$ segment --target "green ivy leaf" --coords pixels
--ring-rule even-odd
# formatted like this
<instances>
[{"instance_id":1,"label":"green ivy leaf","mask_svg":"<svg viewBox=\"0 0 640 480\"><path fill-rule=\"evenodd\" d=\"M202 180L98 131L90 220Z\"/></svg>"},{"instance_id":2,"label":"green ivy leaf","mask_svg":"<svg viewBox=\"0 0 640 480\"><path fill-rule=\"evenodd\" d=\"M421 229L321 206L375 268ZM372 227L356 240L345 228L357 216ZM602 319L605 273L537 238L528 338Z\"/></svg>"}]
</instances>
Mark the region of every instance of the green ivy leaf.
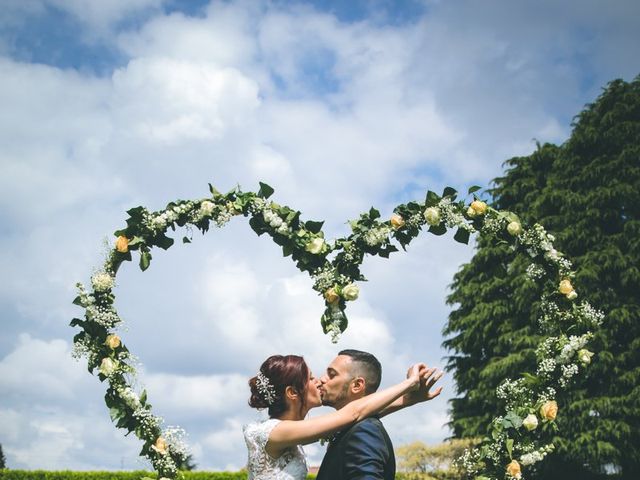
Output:
<instances>
[{"instance_id":1,"label":"green ivy leaf","mask_svg":"<svg viewBox=\"0 0 640 480\"><path fill-rule=\"evenodd\" d=\"M469 231L463 228L459 228L454 236L454 240L455 240L460 243L467 244L468 244L469 239L470 235Z\"/></svg>"},{"instance_id":2,"label":"green ivy leaf","mask_svg":"<svg viewBox=\"0 0 640 480\"><path fill-rule=\"evenodd\" d=\"M144 271L149 267L150 263L152 257L149 251L146 250L141 252L140 262L139 265L142 271Z\"/></svg>"},{"instance_id":3,"label":"green ivy leaf","mask_svg":"<svg viewBox=\"0 0 640 480\"><path fill-rule=\"evenodd\" d=\"M376 209L372 207L369 212L369 218L372 220L374 220L381 217L380 212Z\"/></svg>"},{"instance_id":4,"label":"green ivy leaf","mask_svg":"<svg viewBox=\"0 0 640 480\"><path fill-rule=\"evenodd\" d=\"M506 441L506 446L508 454L511 459L513 458L513 448L514 440L510 438L509 437Z\"/></svg>"},{"instance_id":5,"label":"green ivy leaf","mask_svg":"<svg viewBox=\"0 0 640 480\"><path fill-rule=\"evenodd\" d=\"M468 194L471 194L477 191L481 190L482 187L475 185L468 189Z\"/></svg>"},{"instance_id":6,"label":"green ivy leaf","mask_svg":"<svg viewBox=\"0 0 640 480\"><path fill-rule=\"evenodd\" d=\"M456 198L457 192L458 191L453 188L448 186L444 189L442 196L443 197L447 197L447 196L451 197L452 200Z\"/></svg>"},{"instance_id":7,"label":"green ivy leaf","mask_svg":"<svg viewBox=\"0 0 640 480\"><path fill-rule=\"evenodd\" d=\"M191 243L191 240L186 236L184 236L182 240L183 243Z\"/></svg>"},{"instance_id":8,"label":"green ivy leaf","mask_svg":"<svg viewBox=\"0 0 640 480\"><path fill-rule=\"evenodd\" d=\"M434 206L438 204L441 198L442 197L438 196L435 192L429 190L427 193L425 201L425 206L428 207Z\"/></svg>"},{"instance_id":9,"label":"green ivy leaf","mask_svg":"<svg viewBox=\"0 0 640 480\"><path fill-rule=\"evenodd\" d=\"M216 197L220 196L220 192L210 183L208 184L210 192L214 197Z\"/></svg>"},{"instance_id":10,"label":"green ivy leaf","mask_svg":"<svg viewBox=\"0 0 640 480\"><path fill-rule=\"evenodd\" d=\"M442 224L435 226L431 226L428 231L433 234L439 236L445 234L447 230L445 226Z\"/></svg>"},{"instance_id":11,"label":"green ivy leaf","mask_svg":"<svg viewBox=\"0 0 640 480\"><path fill-rule=\"evenodd\" d=\"M312 220L305 222L305 228L312 233L316 234L319 233L324 223L325 222L311 221Z\"/></svg>"},{"instance_id":12,"label":"green ivy leaf","mask_svg":"<svg viewBox=\"0 0 640 480\"><path fill-rule=\"evenodd\" d=\"M274 189L270 186L262 182L259 182L260 188L258 192L257 193L258 196L265 199L269 198L274 192Z\"/></svg>"}]
</instances>

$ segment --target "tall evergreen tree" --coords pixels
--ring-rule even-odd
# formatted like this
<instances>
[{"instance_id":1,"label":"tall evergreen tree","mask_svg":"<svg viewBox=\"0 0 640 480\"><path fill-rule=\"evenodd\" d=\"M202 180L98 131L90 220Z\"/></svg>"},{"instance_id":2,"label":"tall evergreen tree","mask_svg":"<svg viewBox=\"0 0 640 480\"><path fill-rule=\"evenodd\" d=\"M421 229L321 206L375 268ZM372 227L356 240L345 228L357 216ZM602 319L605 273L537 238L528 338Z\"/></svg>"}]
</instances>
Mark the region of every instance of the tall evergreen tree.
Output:
<instances>
[{"instance_id":1,"label":"tall evergreen tree","mask_svg":"<svg viewBox=\"0 0 640 480\"><path fill-rule=\"evenodd\" d=\"M0 443L0 469L5 469L6 467L6 459L2 449L2 445Z\"/></svg>"},{"instance_id":2,"label":"tall evergreen tree","mask_svg":"<svg viewBox=\"0 0 640 480\"><path fill-rule=\"evenodd\" d=\"M640 479L640 76L631 82L617 80L610 83L599 98L576 117L570 139L561 146L543 144L530 156L507 160L505 176L495 179L491 194L496 208L515 212L528 223L539 223L556 236L556 246L574 262L576 270L575 286L593 306L606 313L605 320L593 343L596 354L586 376L581 376L571 392L560 396L559 432L555 442L558 448L533 474L539 478L595 478L616 472L624 479ZM480 237L474 258L455 275L448 302L455 307L443 332L449 337L443 344L452 352L446 367L454 372L459 396L451 401L452 425L455 437L477 436L485 432L491 420L500 411L494 388L506 377L517 378L522 372L535 370L535 349L541 339L537 333L537 302L541 289L524 275L528 259L513 256L509 248Z\"/></svg>"}]
</instances>

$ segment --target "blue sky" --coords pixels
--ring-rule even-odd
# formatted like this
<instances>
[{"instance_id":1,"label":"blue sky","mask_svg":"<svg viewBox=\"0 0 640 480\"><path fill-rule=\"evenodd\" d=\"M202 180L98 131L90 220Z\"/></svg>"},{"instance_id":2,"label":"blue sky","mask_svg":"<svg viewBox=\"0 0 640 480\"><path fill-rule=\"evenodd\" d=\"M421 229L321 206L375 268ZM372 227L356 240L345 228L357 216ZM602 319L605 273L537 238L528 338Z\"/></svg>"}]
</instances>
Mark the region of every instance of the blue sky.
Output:
<instances>
[{"instance_id":1,"label":"blue sky","mask_svg":"<svg viewBox=\"0 0 640 480\"><path fill-rule=\"evenodd\" d=\"M175 198L205 198L209 181L225 191L237 184L249 190L263 180L276 188L275 200L301 210L306 219L324 219L330 237L346 233L346 221L375 206L388 216L396 205L450 184L464 191L473 184L488 186L508 157L531 154L536 141L561 143L569 136L571 119L613 78L633 79L640 71L638 57L640 5L633 1L536 1L412 1L294 2L138 0L5 0L0 17L0 220L1 316L4 328L0 343L0 440L10 468L85 469L144 468L137 441L114 429L103 402L104 387L70 356L73 331L67 323L81 312L71 304L76 281L87 281L104 256L103 240L124 223L126 209L140 204L156 210ZM269 354L303 353L314 371L323 371L338 349L320 332L321 300L311 291L311 284L268 239L256 237L241 218L225 227L156 255L148 272L127 268L118 275L117 308L126 321L122 339L140 359L139 386L146 386L157 414L187 430L195 459L201 469L241 468L246 458L240 425L260 416L247 407L247 380ZM473 255L473 248L426 235L389 260L371 259L365 263L361 298L350 309L350 327L337 348L356 347L373 351L385 366L384 383L399 379L414 360L442 366L441 331L450 308L443 302L454 272ZM455 395L455 384L444 378L445 393L435 401L385 420L396 446L418 439L434 444L447 436L447 399ZM322 459L321 447L308 447L312 465Z\"/></svg>"}]
</instances>

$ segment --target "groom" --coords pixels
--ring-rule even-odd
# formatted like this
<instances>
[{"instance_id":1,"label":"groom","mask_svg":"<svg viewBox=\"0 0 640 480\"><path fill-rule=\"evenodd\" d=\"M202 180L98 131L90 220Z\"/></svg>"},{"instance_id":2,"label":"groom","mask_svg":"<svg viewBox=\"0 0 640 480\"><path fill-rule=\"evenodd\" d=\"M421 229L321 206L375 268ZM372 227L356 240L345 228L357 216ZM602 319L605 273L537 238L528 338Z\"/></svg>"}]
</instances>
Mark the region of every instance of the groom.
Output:
<instances>
[{"instance_id":1,"label":"groom","mask_svg":"<svg viewBox=\"0 0 640 480\"><path fill-rule=\"evenodd\" d=\"M378 417L369 417L338 433L330 443L317 475L317 480L393 480L395 476L395 459L392 442ZM372 354L357 350L342 350L330 364L326 372L320 379L322 384L320 388L324 405L340 409L348 403L376 391L381 381L381 364ZM425 369L419 390L406 395L389 406L380 416L422 401L430 400L440 394L442 387L429 394L429 389L442 376L441 372L434 376L435 369Z\"/></svg>"}]
</instances>

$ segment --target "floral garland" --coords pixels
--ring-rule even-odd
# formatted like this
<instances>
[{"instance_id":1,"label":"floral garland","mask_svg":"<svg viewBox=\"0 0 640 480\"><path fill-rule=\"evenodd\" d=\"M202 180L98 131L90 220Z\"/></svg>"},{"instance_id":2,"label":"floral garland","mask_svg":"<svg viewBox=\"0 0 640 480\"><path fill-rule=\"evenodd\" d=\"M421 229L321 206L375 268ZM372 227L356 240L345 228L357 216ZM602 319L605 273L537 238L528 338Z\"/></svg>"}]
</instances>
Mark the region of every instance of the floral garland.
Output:
<instances>
[{"instance_id":1,"label":"floral garland","mask_svg":"<svg viewBox=\"0 0 640 480\"><path fill-rule=\"evenodd\" d=\"M490 433L480 446L465 452L457 464L472 478L483 480L506 478L520 480L526 467L542 460L554 445L543 441L554 428L558 409L556 400L559 390L567 388L573 378L584 370L594 354L586 348L594 330L601 324L604 315L584 301L577 302L578 295L571 282L574 275L570 261L553 247L554 237L537 224L527 229L515 214L495 210L476 197L479 186L468 189L473 201L456 200L458 192L447 186L441 196L429 191L424 202L411 202L397 206L390 219L383 221L375 208L350 223L352 234L332 241L325 240L321 222L300 220L300 212L268 200L274 189L261 182L259 192L242 192L238 187L223 195L210 185L211 196L202 200L170 202L164 210L151 212L142 206L129 210L125 228L115 232L116 240L104 264L91 278L91 292L78 283L79 293L73 303L84 308L84 319L74 318L70 325L83 328L74 338L74 357L87 357L89 373L97 370L100 381L109 381L105 401L116 426L133 433L144 442L140 455L148 458L160 477L175 479L188 456L183 430L175 427L164 428L162 419L153 415L144 390L138 395L132 386L136 375L135 360L115 331L121 320L114 306L114 290L116 273L123 262L132 260L132 251L139 251L139 267L145 271L150 265L152 247L167 249L175 242L165 233L185 226L184 243L191 243L194 227L205 234L212 223L221 228L234 216L250 217L249 224L258 235L267 234L282 248L284 257L291 256L300 270L309 273L314 281L313 288L325 299L325 311L321 318L322 329L335 341L347 327L346 302L357 300L359 293L357 282L366 280L359 270L366 254L387 257L397 250L394 240L404 249L426 226L431 234L442 235L449 229L456 229L454 240L467 244L471 234L481 232L512 244L515 251L525 252L532 259L526 274L544 287L540 310L539 325L546 338L537 350L537 371L515 380L505 379L497 389L497 396L505 402L505 414L494 419Z\"/></svg>"}]
</instances>

